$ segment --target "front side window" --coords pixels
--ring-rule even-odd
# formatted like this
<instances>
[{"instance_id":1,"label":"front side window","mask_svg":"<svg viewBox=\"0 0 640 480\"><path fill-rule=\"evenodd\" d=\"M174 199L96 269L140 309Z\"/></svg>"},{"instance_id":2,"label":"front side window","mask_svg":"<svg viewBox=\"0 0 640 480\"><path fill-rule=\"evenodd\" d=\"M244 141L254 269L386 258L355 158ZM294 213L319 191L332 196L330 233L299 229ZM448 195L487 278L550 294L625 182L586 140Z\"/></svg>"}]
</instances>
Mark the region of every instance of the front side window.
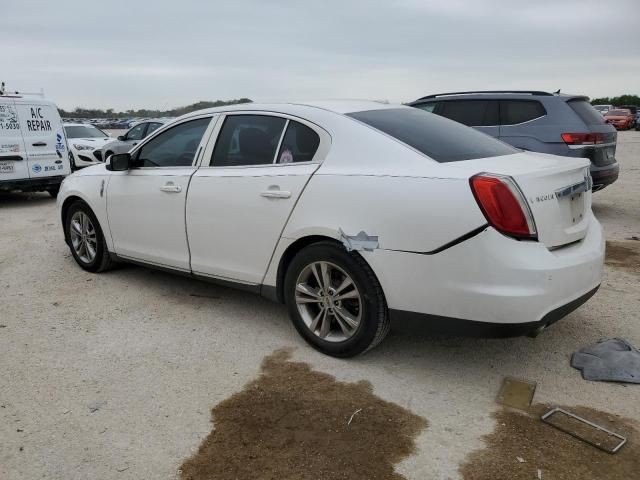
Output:
<instances>
[{"instance_id":1,"label":"front side window","mask_svg":"<svg viewBox=\"0 0 640 480\"><path fill-rule=\"evenodd\" d=\"M498 126L498 102L491 100L452 100L452 101L443 101L438 114L468 126Z\"/></svg>"},{"instance_id":2,"label":"front side window","mask_svg":"<svg viewBox=\"0 0 640 480\"><path fill-rule=\"evenodd\" d=\"M141 123L130 129L126 135L126 139L129 140L141 140L144 136L145 131L147 124L148 123Z\"/></svg>"},{"instance_id":3,"label":"front side window","mask_svg":"<svg viewBox=\"0 0 640 480\"><path fill-rule=\"evenodd\" d=\"M514 154L520 151L512 147L472 128L436 115L429 114L416 108L391 108L384 109L356 112L347 115L393 137L438 162L442 163Z\"/></svg>"},{"instance_id":4,"label":"front side window","mask_svg":"<svg viewBox=\"0 0 640 480\"><path fill-rule=\"evenodd\" d=\"M280 148L277 157L276 163L280 164L304 162L312 161L320 143L320 138L317 133L310 128L296 121L290 120Z\"/></svg>"},{"instance_id":5,"label":"front side window","mask_svg":"<svg viewBox=\"0 0 640 480\"><path fill-rule=\"evenodd\" d=\"M191 166L196 155L197 150L203 136L210 122L210 117L182 123L161 133L147 143L135 154L134 163L134 167L180 167Z\"/></svg>"},{"instance_id":6,"label":"front side window","mask_svg":"<svg viewBox=\"0 0 640 480\"><path fill-rule=\"evenodd\" d=\"M258 115L228 115L225 120L217 140L211 160L211 166L223 167L234 166L242 166L272 164L274 160L286 121L284 118L272 116Z\"/></svg>"},{"instance_id":7,"label":"front side window","mask_svg":"<svg viewBox=\"0 0 640 480\"><path fill-rule=\"evenodd\" d=\"M546 111L542 104L538 101L518 100L507 100L501 102L501 125L513 125L526 122L546 115Z\"/></svg>"}]
</instances>

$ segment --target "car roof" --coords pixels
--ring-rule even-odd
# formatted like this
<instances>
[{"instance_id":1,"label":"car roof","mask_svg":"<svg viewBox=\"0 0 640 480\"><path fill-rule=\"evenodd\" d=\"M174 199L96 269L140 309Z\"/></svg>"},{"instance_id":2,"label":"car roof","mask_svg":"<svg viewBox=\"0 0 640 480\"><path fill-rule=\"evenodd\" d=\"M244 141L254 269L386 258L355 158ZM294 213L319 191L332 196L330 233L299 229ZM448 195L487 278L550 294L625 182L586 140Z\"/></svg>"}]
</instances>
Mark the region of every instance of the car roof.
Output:
<instances>
[{"instance_id":1,"label":"car roof","mask_svg":"<svg viewBox=\"0 0 640 480\"><path fill-rule=\"evenodd\" d=\"M494 99L530 99L534 98L539 99L545 99L558 98L563 100L578 99L583 99L588 100L588 97L581 95L577 95L562 93L551 93L540 91L514 90L506 90L502 91L478 91L458 92L434 94L422 97L410 103L410 105L429 101L438 101L463 98L468 99L485 99L489 98Z\"/></svg>"},{"instance_id":2,"label":"car roof","mask_svg":"<svg viewBox=\"0 0 640 480\"><path fill-rule=\"evenodd\" d=\"M296 115L305 110L310 113L318 109L339 114L345 114L362 111L390 109L397 108L408 108L403 105L386 103L380 101L366 100L318 100L314 101L307 101L275 103L245 103L204 109L188 113L179 118L187 118L193 116L211 113L242 111L263 111Z\"/></svg>"}]
</instances>

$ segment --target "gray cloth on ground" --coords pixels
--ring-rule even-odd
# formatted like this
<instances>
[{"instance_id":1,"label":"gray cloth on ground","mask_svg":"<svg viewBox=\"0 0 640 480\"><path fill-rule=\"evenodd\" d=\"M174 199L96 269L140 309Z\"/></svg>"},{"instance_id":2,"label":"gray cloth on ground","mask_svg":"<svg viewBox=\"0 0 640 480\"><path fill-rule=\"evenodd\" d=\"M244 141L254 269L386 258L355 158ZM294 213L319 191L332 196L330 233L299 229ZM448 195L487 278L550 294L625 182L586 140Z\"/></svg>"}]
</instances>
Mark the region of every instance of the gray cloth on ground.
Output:
<instances>
[{"instance_id":1,"label":"gray cloth on ground","mask_svg":"<svg viewBox=\"0 0 640 480\"><path fill-rule=\"evenodd\" d=\"M623 339L615 338L604 340L573 353L571 360L571 366L582 371L582 375L585 380L605 381L635 383L640 383L640 351Z\"/></svg>"}]
</instances>

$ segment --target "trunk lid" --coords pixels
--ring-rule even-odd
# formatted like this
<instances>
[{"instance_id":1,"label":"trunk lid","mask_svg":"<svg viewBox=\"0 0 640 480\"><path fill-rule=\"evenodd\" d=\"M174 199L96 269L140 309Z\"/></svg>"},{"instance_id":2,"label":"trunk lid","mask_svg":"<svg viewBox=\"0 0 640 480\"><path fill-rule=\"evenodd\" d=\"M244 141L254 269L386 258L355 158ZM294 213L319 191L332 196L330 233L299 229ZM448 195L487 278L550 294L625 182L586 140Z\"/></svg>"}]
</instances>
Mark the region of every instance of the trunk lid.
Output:
<instances>
[{"instance_id":1,"label":"trunk lid","mask_svg":"<svg viewBox=\"0 0 640 480\"><path fill-rule=\"evenodd\" d=\"M591 196L591 179L589 173L589 160L581 158L562 157L532 152L524 152L513 155L457 162L451 166L456 167L473 168L473 174L484 173L507 175L513 178L522 192L532 213L536 226L539 241L549 248L555 248L581 240L585 236L590 222Z\"/></svg>"}]
</instances>

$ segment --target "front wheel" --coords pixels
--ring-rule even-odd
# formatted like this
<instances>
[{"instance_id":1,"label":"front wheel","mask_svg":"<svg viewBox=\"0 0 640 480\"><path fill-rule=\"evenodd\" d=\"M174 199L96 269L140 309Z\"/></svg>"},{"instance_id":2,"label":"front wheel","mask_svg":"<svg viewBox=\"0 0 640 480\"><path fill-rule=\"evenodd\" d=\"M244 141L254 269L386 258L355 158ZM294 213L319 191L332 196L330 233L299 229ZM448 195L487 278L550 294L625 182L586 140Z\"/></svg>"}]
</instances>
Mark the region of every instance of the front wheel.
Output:
<instances>
[{"instance_id":1,"label":"front wheel","mask_svg":"<svg viewBox=\"0 0 640 480\"><path fill-rule=\"evenodd\" d=\"M104 271L110 268L112 264L103 234L96 217L86 203L82 202L76 202L69 208L65 222L65 227L66 235L71 252L77 263L85 270L96 273Z\"/></svg>"},{"instance_id":2,"label":"front wheel","mask_svg":"<svg viewBox=\"0 0 640 480\"><path fill-rule=\"evenodd\" d=\"M310 245L299 252L291 262L286 273L284 286L285 300L294 326L304 339L317 350L329 355L339 357L351 357L365 352L380 343L388 333L389 323L386 301L381 287L373 271L359 254L345 251L343 247L335 243L326 241Z\"/></svg>"}]
</instances>

